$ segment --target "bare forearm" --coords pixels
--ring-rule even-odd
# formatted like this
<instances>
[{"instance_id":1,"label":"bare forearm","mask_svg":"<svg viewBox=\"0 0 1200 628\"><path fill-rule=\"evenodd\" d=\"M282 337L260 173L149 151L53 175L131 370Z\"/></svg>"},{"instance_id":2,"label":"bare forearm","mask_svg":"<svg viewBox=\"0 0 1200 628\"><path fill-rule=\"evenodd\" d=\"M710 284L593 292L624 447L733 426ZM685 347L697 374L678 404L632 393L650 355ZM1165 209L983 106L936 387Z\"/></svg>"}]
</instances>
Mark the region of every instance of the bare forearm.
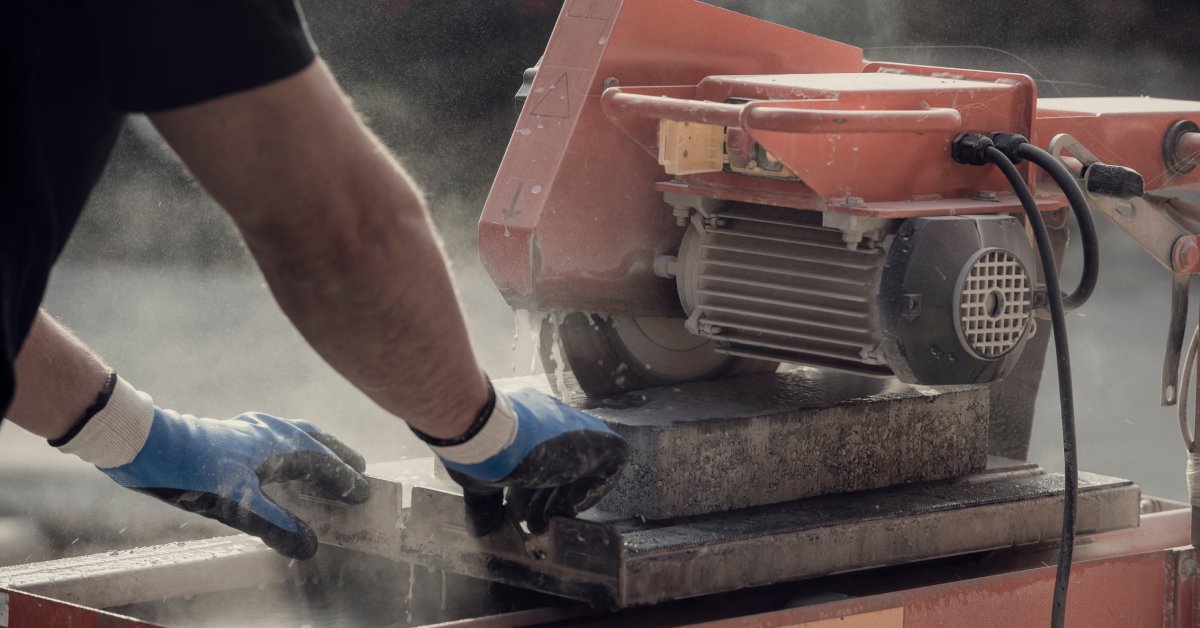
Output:
<instances>
[{"instance_id":1,"label":"bare forearm","mask_svg":"<svg viewBox=\"0 0 1200 628\"><path fill-rule=\"evenodd\" d=\"M293 77L258 89L151 118L196 176L237 222L279 303L307 340L329 363L383 407L437 438L457 436L469 425L487 397L483 377L477 365L443 257L416 188L356 116L324 67L318 64Z\"/></svg>"},{"instance_id":2,"label":"bare forearm","mask_svg":"<svg viewBox=\"0 0 1200 628\"><path fill-rule=\"evenodd\" d=\"M16 395L6 418L29 431L49 439L61 438L82 417L104 385L110 370L100 359L68 331L43 312L40 312L16 360Z\"/></svg>"},{"instance_id":3,"label":"bare forearm","mask_svg":"<svg viewBox=\"0 0 1200 628\"><path fill-rule=\"evenodd\" d=\"M464 431L485 401L484 386L438 241L414 190L381 152L353 172L342 173L353 180L354 197L335 200L331 212L353 206L362 220L352 232L343 232L325 223L313 223L313 229L300 227L294 232L246 236L250 247L280 305L313 347L333 366L380 405L425 432L447 439Z\"/></svg>"}]
</instances>

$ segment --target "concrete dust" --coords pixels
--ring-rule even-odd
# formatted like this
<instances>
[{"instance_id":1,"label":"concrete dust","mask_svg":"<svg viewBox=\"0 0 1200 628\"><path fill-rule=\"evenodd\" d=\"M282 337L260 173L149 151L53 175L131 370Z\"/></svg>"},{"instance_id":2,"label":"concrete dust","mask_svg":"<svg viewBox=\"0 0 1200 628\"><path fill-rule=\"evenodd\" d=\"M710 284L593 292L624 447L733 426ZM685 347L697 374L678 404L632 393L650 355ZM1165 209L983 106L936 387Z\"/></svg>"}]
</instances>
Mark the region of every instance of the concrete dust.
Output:
<instances>
[{"instance_id":1,"label":"concrete dust","mask_svg":"<svg viewBox=\"0 0 1200 628\"><path fill-rule=\"evenodd\" d=\"M1101 237L1101 268L1098 286L1090 302L1067 319L1073 371L1080 469L1133 480L1149 495L1185 501L1187 493L1185 477L1186 454L1178 431L1177 408L1159 406L1160 382L1170 311L1171 275L1144 253L1133 240L1111 225L1098 220ZM1048 356L1038 396L1029 458L1051 471L1063 468L1057 382L1052 356ZM1069 290L1078 276L1078 238L1073 238L1064 270L1064 286ZM1194 307L1188 329L1196 323Z\"/></svg>"},{"instance_id":2,"label":"concrete dust","mask_svg":"<svg viewBox=\"0 0 1200 628\"><path fill-rule=\"evenodd\" d=\"M253 410L309 420L335 433L374 462L428 454L398 419L378 408L321 360L280 312L231 224L140 122L123 135L112 163L51 282L45 305L130 380L167 408L221 418ZM510 100L520 83L520 70L536 61L554 17L486 18L474 3L450 3L404 14L400 3L306 2L315 40L364 115L427 190L433 217L442 231L473 341L485 369L495 377L541 372L536 353L540 319L512 315L475 256L475 222L515 119ZM1037 8L1061 13L1041 17L1026 40L1016 41L1008 19L981 19L996 11L1030 11L1028 2L947 10L947 2L874 0L777 2L722 0L722 5L865 47L872 58L1043 74L1042 92L1059 96L1134 92L1195 99L1198 79L1188 68L1192 45L1145 34L1133 52L1129 34L1110 34L1122 21L1101 19L1117 0L1095 2L1084 20L1070 6ZM1123 234L1101 223L1103 265L1094 301L1070 318L1081 469L1132 479L1154 496L1184 498L1184 455L1172 409L1158 407L1158 390L1171 278ZM44 441L9 425L0 432L0 523L56 557L227 533L226 529L120 488L77 459L54 452ZM347 615L336 615L337 597L319 593L308 580L292 591L267 590L198 599L161 618L175 625L354 625ZM1040 392L1030 459L1053 471L1062 466L1054 369L1047 369ZM433 585L413 595L413 604L454 609L462 600ZM944 48L962 43L1007 47L1020 57L986 51ZM1147 4L1120 3L1148 29ZM1121 64L1095 62L1115 49L1122 50ZM348 590L360 592L379 586L347 579ZM271 601L262 612L234 597ZM19 562L44 557L32 552L3 558ZM337 580L337 571L314 572L319 581ZM388 623L403 619L412 606L393 612ZM496 3L493 10L503 13L519 3ZM282 608L296 599L307 600L297 609ZM1047 29L1073 28L1070 38ZM505 36L481 37L488 26ZM386 591L403 601L405 590Z\"/></svg>"}]
</instances>

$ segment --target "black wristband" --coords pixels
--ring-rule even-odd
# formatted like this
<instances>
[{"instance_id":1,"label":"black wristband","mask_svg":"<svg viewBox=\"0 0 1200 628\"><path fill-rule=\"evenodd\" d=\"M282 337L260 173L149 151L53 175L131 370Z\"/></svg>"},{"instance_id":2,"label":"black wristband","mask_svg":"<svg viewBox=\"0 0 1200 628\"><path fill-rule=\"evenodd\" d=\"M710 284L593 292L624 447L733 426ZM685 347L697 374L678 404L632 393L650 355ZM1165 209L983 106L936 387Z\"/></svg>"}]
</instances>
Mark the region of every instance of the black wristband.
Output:
<instances>
[{"instance_id":1,"label":"black wristband","mask_svg":"<svg viewBox=\"0 0 1200 628\"><path fill-rule=\"evenodd\" d=\"M418 430L410 425L410 429L420 440L432 446L443 447L458 445L468 441L480 432L487 423L494 410L496 401L496 393L489 378L485 377L488 394L487 400L471 426L462 435L448 439L441 439L433 437Z\"/></svg>"},{"instance_id":2,"label":"black wristband","mask_svg":"<svg viewBox=\"0 0 1200 628\"><path fill-rule=\"evenodd\" d=\"M60 447L68 443L77 436L92 418L106 407L115 389L118 377L115 371L111 371L105 383L92 405L88 407L67 433L58 438L47 440L52 447Z\"/></svg>"}]
</instances>

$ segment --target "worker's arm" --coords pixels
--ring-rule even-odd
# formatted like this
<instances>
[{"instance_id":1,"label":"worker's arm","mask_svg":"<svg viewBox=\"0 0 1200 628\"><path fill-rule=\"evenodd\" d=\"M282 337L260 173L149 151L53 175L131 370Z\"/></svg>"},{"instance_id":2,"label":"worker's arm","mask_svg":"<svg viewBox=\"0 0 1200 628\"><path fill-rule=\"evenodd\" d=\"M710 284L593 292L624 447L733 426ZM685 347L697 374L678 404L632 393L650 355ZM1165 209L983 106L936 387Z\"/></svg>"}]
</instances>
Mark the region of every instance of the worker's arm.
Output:
<instances>
[{"instance_id":1,"label":"worker's arm","mask_svg":"<svg viewBox=\"0 0 1200 628\"><path fill-rule=\"evenodd\" d=\"M418 190L385 149L362 124L322 63L318 62L298 74L260 88L151 116L153 123L204 186L235 220L278 302L311 345L339 372L383 407L430 436L449 439L464 432L487 398L484 376L476 362L447 268Z\"/></svg>"},{"instance_id":2,"label":"worker's arm","mask_svg":"<svg viewBox=\"0 0 1200 628\"><path fill-rule=\"evenodd\" d=\"M226 422L184 415L155 406L152 399L115 375L107 365L69 332L43 312L37 318L15 362L18 389L6 417L27 430L50 439L50 443L89 462L123 486L144 492L185 510L206 516L263 539L268 545L289 556L304 559L313 556L318 542L310 527L273 502L260 490L263 483L303 480L316 495L357 504L369 498L369 485L359 473L366 468L362 457L330 435L306 422L287 420L259 413L245 414Z\"/></svg>"},{"instance_id":3,"label":"worker's arm","mask_svg":"<svg viewBox=\"0 0 1200 628\"><path fill-rule=\"evenodd\" d=\"M443 254L418 190L377 139L366 129L323 64L318 61L299 73L266 86L151 116L154 124L204 186L234 218L283 310L315 349L345 377L384 408L407 421L444 461L467 491L468 510L476 532L488 532L501 519L503 489L510 489L509 504L533 528L544 528L550 515L570 515L593 505L607 490L626 459L625 443L596 418L535 393L512 399L493 393L474 356Z\"/></svg>"},{"instance_id":4,"label":"worker's arm","mask_svg":"<svg viewBox=\"0 0 1200 628\"><path fill-rule=\"evenodd\" d=\"M5 417L28 431L51 440L61 439L94 402L111 370L98 356L44 312L39 312L19 353L14 365L18 384L12 403Z\"/></svg>"}]
</instances>

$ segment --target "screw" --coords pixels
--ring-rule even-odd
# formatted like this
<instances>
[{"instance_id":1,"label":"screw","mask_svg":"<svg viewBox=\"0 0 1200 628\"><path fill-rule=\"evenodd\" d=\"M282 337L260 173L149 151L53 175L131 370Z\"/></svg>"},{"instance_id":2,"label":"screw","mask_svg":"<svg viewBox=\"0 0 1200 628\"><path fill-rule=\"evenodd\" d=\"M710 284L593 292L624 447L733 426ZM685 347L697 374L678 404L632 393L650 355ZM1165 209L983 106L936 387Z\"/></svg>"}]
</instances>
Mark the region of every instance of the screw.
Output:
<instances>
[{"instance_id":1,"label":"screw","mask_svg":"<svg viewBox=\"0 0 1200 628\"><path fill-rule=\"evenodd\" d=\"M1033 291L1032 290L1031 309L1038 310L1048 307L1047 301L1048 295L1043 285Z\"/></svg>"},{"instance_id":2,"label":"screw","mask_svg":"<svg viewBox=\"0 0 1200 628\"><path fill-rule=\"evenodd\" d=\"M691 216L691 208L678 206L673 208L672 212L676 220L677 227L685 227L687 226Z\"/></svg>"},{"instance_id":3,"label":"screw","mask_svg":"<svg viewBox=\"0 0 1200 628\"><path fill-rule=\"evenodd\" d=\"M994 202L998 202L998 197L996 193L992 191L983 190L976 193L976 198L979 200Z\"/></svg>"},{"instance_id":4,"label":"screw","mask_svg":"<svg viewBox=\"0 0 1200 628\"><path fill-rule=\"evenodd\" d=\"M1190 578L1196 575L1197 571L1197 565L1195 559L1191 557L1185 557L1181 562L1179 569L1180 571L1180 575L1184 578Z\"/></svg>"},{"instance_id":5,"label":"screw","mask_svg":"<svg viewBox=\"0 0 1200 628\"><path fill-rule=\"evenodd\" d=\"M867 206L863 198L854 196L847 196L843 201L843 206L853 208L861 208Z\"/></svg>"},{"instance_id":6,"label":"screw","mask_svg":"<svg viewBox=\"0 0 1200 628\"><path fill-rule=\"evenodd\" d=\"M920 317L922 312L922 307L921 296L917 294L909 294L904 296L904 312L902 315L903 320L908 321L913 321Z\"/></svg>"},{"instance_id":7,"label":"screw","mask_svg":"<svg viewBox=\"0 0 1200 628\"><path fill-rule=\"evenodd\" d=\"M1185 236L1178 239L1173 247L1172 254L1172 262L1175 272L1196 274L1194 273L1200 272L1200 248L1197 244L1195 237L1189 237Z\"/></svg>"}]
</instances>

